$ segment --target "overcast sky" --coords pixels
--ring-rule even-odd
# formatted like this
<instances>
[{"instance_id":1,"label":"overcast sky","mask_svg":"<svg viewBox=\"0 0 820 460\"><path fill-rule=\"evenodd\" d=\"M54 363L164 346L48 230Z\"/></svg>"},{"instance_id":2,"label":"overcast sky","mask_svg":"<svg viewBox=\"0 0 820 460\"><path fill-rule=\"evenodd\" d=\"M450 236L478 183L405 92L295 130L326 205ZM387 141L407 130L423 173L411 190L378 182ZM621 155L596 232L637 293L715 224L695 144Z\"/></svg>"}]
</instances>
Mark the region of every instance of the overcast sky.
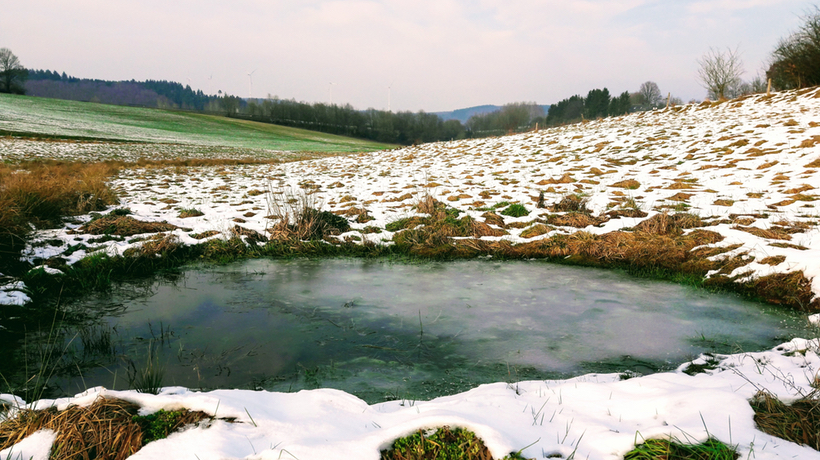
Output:
<instances>
[{"instance_id":1,"label":"overcast sky","mask_svg":"<svg viewBox=\"0 0 820 460\"><path fill-rule=\"evenodd\" d=\"M374 108L396 110L445 111L477 105L527 101L548 104L606 86L612 94L635 90L648 79L685 101L704 98L706 93L697 80L697 59L712 48L740 48L748 80L762 70L775 43L799 27L801 15L813 8L809 1L741 0L657 1L649 0L343 0L334 1L217 0L27 0L6 2L0 9L0 47L10 48L27 68L57 70L78 77L114 80L173 80L213 94L220 90L246 98L250 92L248 73L252 71L252 95L321 102L348 103L359 109Z\"/></svg>"}]
</instances>

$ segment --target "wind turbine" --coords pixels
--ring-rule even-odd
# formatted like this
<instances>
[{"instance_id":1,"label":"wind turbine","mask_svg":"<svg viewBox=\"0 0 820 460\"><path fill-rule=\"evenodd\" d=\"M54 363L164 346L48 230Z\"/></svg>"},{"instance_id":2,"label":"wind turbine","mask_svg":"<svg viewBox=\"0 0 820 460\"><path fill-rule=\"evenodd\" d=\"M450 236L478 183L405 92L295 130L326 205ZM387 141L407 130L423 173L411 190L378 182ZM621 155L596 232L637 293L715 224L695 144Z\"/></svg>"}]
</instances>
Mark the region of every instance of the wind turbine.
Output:
<instances>
[{"instance_id":1,"label":"wind turbine","mask_svg":"<svg viewBox=\"0 0 820 460\"><path fill-rule=\"evenodd\" d=\"M329 84L329 95L330 103L331 107L333 105L332 98L332 88L335 83L331 82Z\"/></svg>"},{"instance_id":2,"label":"wind turbine","mask_svg":"<svg viewBox=\"0 0 820 460\"><path fill-rule=\"evenodd\" d=\"M391 93L392 85L395 81L394 79L387 88L388 90L388 98L387 111L390 112L391 112Z\"/></svg>"},{"instance_id":3,"label":"wind turbine","mask_svg":"<svg viewBox=\"0 0 820 460\"><path fill-rule=\"evenodd\" d=\"M252 74L259 69L254 69L254 70L250 72L247 74L249 78L249 99L252 98Z\"/></svg>"},{"instance_id":4,"label":"wind turbine","mask_svg":"<svg viewBox=\"0 0 820 460\"><path fill-rule=\"evenodd\" d=\"M211 82L212 78L213 75L211 74L208 78L208 94L210 97L212 90L212 86Z\"/></svg>"}]
</instances>

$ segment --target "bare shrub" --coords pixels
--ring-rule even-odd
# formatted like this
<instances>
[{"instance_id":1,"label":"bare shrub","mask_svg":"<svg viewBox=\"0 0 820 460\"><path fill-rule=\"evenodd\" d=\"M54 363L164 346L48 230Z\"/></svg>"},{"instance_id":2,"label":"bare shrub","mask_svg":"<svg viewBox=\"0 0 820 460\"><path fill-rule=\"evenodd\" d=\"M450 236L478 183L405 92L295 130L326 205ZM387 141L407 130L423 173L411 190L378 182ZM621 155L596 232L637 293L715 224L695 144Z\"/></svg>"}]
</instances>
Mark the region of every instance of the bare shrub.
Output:
<instances>
[{"instance_id":1,"label":"bare shrub","mask_svg":"<svg viewBox=\"0 0 820 460\"><path fill-rule=\"evenodd\" d=\"M741 77L744 72L740 55L737 49L733 50L729 48L725 51L711 48L708 53L703 56L697 61L699 65L698 74L700 81L707 90L711 99L724 100L728 93L741 84Z\"/></svg>"}]
</instances>

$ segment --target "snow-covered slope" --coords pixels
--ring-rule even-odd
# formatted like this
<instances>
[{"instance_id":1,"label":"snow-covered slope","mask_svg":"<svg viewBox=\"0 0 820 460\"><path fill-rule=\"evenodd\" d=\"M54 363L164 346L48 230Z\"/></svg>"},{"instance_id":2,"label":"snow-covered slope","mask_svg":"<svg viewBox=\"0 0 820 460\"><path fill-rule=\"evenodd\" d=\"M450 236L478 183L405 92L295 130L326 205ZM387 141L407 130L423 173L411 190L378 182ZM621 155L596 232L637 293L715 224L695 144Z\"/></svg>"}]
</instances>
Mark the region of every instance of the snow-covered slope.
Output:
<instances>
[{"instance_id":1,"label":"snow-covered slope","mask_svg":"<svg viewBox=\"0 0 820 460\"><path fill-rule=\"evenodd\" d=\"M319 208L353 216L365 209L372 221L352 224L353 231L340 236L388 244L394 234L383 229L391 221L418 214L412 207L429 195L481 221L484 212L502 202L521 203L531 212L527 217L503 217L506 236L485 236L481 239L523 243L581 231L602 234L632 227L662 212L687 212L703 219L703 227L724 237L715 245L734 249L717 256L743 261L728 275L741 281L777 273L802 272L811 283L814 296L820 295L820 212L816 187L820 187L820 88L754 96L728 102L683 106L504 137L428 144L395 150L275 165L172 169L125 170L113 184L121 191L122 205L131 209L137 219L168 222L187 229L174 232L184 244L203 241L190 237L210 230L219 233L211 238L228 238L235 224L264 234L271 225L272 197L306 198ZM598 225L581 228L552 224L547 233L527 232L528 227L545 221L551 210L535 208L541 195L547 207L570 195L581 197L595 216L622 207L640 208L647 217L602 218ZM69 234L66 229L39 233L41 240L63 239L67 245L31 248L26 257L45 259L62 254L67 246L85 243L92 249L76 251L66 258L72 262L99 248L120 254L133 245L118 241L104 245L87 243L94 235ZM194 208L204 215L180 219L180 210Z\"/></svg>"}]
</instances>

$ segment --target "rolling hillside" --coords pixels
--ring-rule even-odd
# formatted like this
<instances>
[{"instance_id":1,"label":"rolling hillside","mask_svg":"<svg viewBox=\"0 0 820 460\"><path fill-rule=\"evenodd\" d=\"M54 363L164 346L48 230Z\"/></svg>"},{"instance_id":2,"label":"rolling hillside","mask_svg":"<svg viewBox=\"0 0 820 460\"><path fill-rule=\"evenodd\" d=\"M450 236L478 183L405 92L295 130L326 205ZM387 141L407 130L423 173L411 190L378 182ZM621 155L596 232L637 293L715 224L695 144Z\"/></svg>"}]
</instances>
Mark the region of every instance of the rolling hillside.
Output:
<instances>
[{"instance_id":1,"label":"rolling hillside","mask_svg":"<svg viewBox=\"0 0 820 460\"><path fill-rule=\"evenodd\" d=\"M0 158L6 160L29 159L33 156L72 158L89 161L107 158L104 151L121 158L179 156L222 156L271 157L280 152L354 152L382 150L393 146L300 129L234 119L218 116L166 110L118 106L2 94L0 98L0 137Z\"/></svg>"}]
</instances>

